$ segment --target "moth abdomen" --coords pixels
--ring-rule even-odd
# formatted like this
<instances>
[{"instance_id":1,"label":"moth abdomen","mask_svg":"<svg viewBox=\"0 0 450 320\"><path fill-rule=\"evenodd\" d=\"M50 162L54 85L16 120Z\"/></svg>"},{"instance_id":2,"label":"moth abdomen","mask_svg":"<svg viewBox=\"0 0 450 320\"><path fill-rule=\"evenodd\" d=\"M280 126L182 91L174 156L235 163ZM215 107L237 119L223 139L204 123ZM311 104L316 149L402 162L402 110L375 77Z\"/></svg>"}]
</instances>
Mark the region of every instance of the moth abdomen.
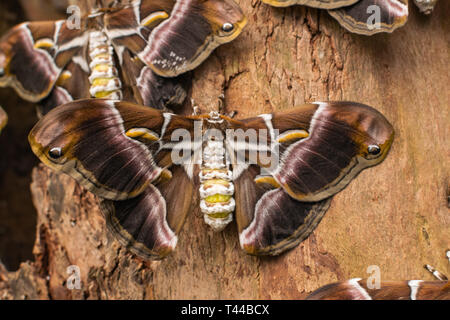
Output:
<instances>
[{"instance_id":1,"label":"moth abdomen","mask_svg":"<svg viewBox=\"0 0 450 320\"><path fill-rule=\"evenodd\" d=\"M118 71L114 64L113 53L114 51L106 35L100 31L95 31L90 33L89 44L89 55L91 59L91 62L89 66L91 71L89 78L90 84L90 95L94 98L122 99L122 91L121 93L122 86L118 75Z\"/></svg>"},{"instance_id":2,"label":"moth abdomen","mask_svg":"<svg viewBox=\"0 0 450 320\"><path fill-rule=\"evenodd\" d=\"M228 165L225 160L225 150L223 140L215 140L209 139L203 151L203 160L202 167L200 171L200 186L199 190L200 196L200 208L204 215L205 222L212 227L214 231L222 231L232 220L232 215L236 205L233 197L234 193L234 185L232 181L232 172L228 169Z\"/></svg>"}]
</instances>

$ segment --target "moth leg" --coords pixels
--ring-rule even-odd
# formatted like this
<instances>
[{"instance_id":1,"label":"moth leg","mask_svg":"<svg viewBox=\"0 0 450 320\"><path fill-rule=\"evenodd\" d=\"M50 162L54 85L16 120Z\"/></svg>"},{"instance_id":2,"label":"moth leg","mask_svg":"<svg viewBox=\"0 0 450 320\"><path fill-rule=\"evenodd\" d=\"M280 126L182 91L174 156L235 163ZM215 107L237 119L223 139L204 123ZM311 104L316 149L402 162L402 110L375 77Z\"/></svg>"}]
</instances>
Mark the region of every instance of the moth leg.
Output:
<instances>
[{"instance_id":1,"label":"moth leg","mask_svg":"<svg viewBox=\"0 0 450 320\"><path fill-rule=\"evenodd\" d=\"M433 266L427 264L423 266L425 267L424 268L432 274L433 276L439 280L443 281L447 281L448 279L449 278L438 270L433 267ZM450 263L450 250L447 250L446 252L446 256Z\"/></svg>"},{"instance_id":2,"label":"moth leg","mask_svg":"<svg viewBox=\"0 0 450 320\"><path fill-rule=\"evenodd\" d=\"M196 104L198 103L196 103L194 98L189 99L191 100L191 105L193 110L192 115L194 116L198 116L202 114L203 112L201 108Z\"/></svg>"}]
</instances>

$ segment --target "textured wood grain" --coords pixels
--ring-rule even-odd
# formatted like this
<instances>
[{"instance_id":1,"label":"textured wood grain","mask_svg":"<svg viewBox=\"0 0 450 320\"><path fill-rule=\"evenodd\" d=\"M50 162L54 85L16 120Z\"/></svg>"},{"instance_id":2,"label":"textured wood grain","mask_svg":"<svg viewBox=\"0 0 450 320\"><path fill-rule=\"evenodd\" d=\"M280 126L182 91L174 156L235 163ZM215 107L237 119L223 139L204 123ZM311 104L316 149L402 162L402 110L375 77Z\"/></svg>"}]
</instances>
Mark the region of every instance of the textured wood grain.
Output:
<instances>
[{"instance_id":1,"label":"textured wood grain","mask_svg":"<svg viewBox=\"0 0 450 320\"><path fill-rule=\"evenodd\" d=\"M285 9L274 8L255 1L239 1L249 20L246 29L237 40L220 48L194 73L193 97L203 111L216 108L218 95L224 90L228 110L237 110L242 117L288 108L306 102L321 100L352 100L368 104L380 110L395 127L396 137L390 153L381 165L365 171L332 201L331 208L313 234L294 250L275 258L259 258L247 256L240 250L236 228L233 224L220 234L209 231L197 209L191 213L181 233L176 252L161 262L143 263L125 251L106 231L104 219L100 214L94 196L84 191L69 177L56 174L41 166L34 169L32 191L38 215L34 263L26 266L47 281L30 287L42 285L41 294L44 298L103 299L233 299L301 299L313 290L327 283L354 277L367 277L367 266L379 265L383 280L424 278L433 279L422 267L427 262L446 272L448 267L442 253L449 247L450 217L447 203L450 166L449 133L450 79L448 69L450 37L449 2L439 1L431 17L424 17L410 4L410 18L406 26L393 33L367 37L350 34L342 29L326 12L299 6ZM3 272L3 282L0 274L0 296L18 297L24 289L3 288L10 280L29 276L21 269L16 273ZM82 290L69 291L65 287L68 265L79 265L82 278Z\"/></svg>"}]
</instances>

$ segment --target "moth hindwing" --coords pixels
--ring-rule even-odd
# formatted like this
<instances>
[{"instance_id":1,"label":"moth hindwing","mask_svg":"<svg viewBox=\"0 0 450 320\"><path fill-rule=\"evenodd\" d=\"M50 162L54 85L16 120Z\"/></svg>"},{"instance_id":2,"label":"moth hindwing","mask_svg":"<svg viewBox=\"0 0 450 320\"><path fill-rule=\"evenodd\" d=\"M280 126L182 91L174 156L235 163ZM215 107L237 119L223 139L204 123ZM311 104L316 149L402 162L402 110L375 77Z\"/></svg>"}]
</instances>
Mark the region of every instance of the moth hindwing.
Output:
<instances>
[{"instance_id":1,"label":"moth hindwing","mask_svg":"<svg viewBox=\"0 0 450 320\"><path fill-rule=\"evenodd\" d=\"M89 99L66 104L54 109L38 122L30 133L29 140L34 152L47 166L70 175L88 190L105 199L102 208L107 218L108 226L122 243L143 258L161 258L175 248L177 237L197 192L200 199L199 207L207 224L217 231L224 229L234 218L237 223L241 247L249 254L264 255L276 255L296 246L314 230L328 209L332 196L347 186L363 169L380 163L386 156L393 140L393 128L379 111L365 105L349 102L336 102L307 104L290 110L239 120L215 113L185 117L130 103L96 99Z\"/></svg>"},{"instance_id":2,"label":"moth hindwing","mask_svg":"<svg viewBox=\"0 0 450 320\"><path fill-rule=\"evenodd\" d=\"M399 27L403 26L406 22L408 17L408 4L407 0L261 0L264 2L273 6L284 7L295 5L305 5L316 8L327 9L331 16L335 18L340 24L344 28L351 32L366 35L371 35L382 32L392 32ZM428 3L428 8L431 6Z\"/></svg>"}]
</instances>

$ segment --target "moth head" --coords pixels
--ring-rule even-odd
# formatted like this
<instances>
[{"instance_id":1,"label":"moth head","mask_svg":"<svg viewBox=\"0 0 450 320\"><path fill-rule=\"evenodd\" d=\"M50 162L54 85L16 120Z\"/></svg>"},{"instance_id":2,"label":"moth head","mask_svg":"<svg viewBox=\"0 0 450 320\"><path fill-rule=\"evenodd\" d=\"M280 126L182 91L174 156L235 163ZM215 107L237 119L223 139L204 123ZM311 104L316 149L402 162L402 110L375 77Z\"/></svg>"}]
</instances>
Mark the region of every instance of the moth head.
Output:
<instances>
[{"instance_id":1,"label":"moth head","mask_svg":"<svg viewBox=\"0 0 450 320\"><path fill-rule=\"evenodd\" d=\"M241 9L233 0L206 0L204 3L204 14L211 25L214 33L218 40L223 43L231 41L239 35L247 22L246 18Z\"/></svg>"}]
</instances>

